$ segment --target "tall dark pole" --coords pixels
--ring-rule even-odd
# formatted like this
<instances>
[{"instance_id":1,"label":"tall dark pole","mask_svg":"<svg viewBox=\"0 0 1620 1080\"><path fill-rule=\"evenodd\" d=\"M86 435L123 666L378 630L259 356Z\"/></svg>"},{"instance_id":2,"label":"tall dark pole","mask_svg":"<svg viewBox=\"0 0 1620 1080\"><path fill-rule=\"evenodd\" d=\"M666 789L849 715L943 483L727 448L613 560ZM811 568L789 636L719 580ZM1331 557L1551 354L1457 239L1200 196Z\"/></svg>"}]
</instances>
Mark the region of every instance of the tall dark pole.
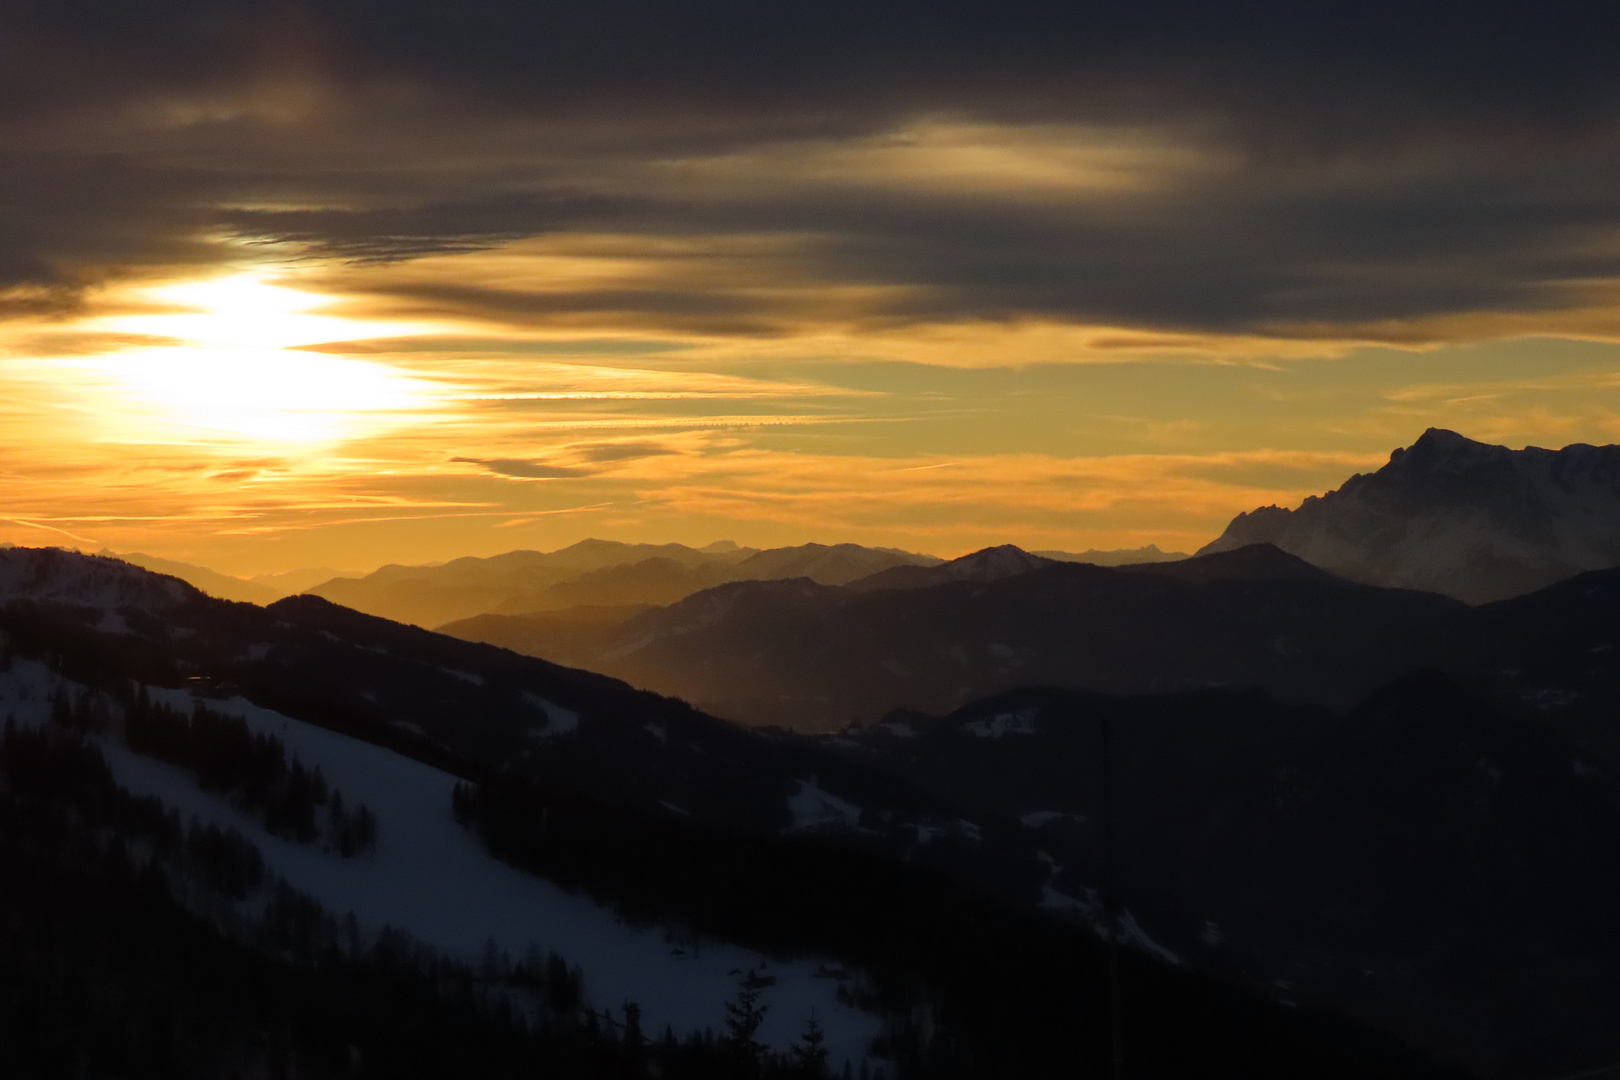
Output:
<instances>
[{"instance_id":1,"label":"tall dark pole","mask_svg":"<svg viewBox=\"0 0 1620 1080\"><path fill-rule=\"evenodd\" d=\"M1120 958L1121 928L1121 903L1118 885L1113 782L1113 763L1111 719L1104 711L1100 724L1099 750L1102 782L1102 813L1104 836L1104 860L1101 896L1104 909L1107 950L1111 1066L1111 1080L1124 1080L1123 1029Z\"/></svg>"}]
</instances>

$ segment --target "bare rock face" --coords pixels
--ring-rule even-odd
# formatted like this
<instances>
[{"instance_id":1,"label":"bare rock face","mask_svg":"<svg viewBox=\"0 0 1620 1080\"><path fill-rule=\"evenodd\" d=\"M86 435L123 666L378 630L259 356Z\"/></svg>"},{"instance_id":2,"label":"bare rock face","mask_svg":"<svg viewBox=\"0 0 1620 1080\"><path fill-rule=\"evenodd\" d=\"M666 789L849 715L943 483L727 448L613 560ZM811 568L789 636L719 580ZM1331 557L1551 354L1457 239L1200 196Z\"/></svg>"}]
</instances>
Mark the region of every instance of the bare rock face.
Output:
<instances>
[{"instance_id":1,"label":"bare rock face","mask_svg":"<svg viewBox=\"0 0 1620 1080\"><path fill-rule=\"evenodd\" d=\"M1451 431L1430 428L1409 448L1394 450L1389 463L1374 473L1355 475L1336 491L1308 499L1295 511L1269 505L1237 516L1203 554L1224 551L1267 542L1340 576L1364 583L1437 592L1477 604L1527 593L1582 572L1620 565L1620 446L1571 445L1559 451L1532 447L1520 450L1476 442Z\"/></svg>"}]
</instances>

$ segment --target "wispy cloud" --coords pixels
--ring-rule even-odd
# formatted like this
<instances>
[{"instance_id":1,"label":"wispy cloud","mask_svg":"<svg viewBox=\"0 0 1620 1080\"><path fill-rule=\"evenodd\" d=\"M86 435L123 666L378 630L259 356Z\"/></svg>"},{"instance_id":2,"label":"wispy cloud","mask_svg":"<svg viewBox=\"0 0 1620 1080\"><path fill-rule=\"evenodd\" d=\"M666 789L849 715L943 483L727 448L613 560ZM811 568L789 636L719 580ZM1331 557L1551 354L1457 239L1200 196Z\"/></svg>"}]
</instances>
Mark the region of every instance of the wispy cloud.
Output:
<instances>
[{"instance_id":1,"label":"wispy cloud","mask_svg":"<svg viewBox=\"0 0 1620 1080\"><path fill-rule=\"evenodd\" d=\"M451 461L478 465L496 475L517 479L566 479L589 475L587 470L575 467L553 465L542 462L513 459L479 459L463 457L455 457Z\"/></svg>"}]
</instances>

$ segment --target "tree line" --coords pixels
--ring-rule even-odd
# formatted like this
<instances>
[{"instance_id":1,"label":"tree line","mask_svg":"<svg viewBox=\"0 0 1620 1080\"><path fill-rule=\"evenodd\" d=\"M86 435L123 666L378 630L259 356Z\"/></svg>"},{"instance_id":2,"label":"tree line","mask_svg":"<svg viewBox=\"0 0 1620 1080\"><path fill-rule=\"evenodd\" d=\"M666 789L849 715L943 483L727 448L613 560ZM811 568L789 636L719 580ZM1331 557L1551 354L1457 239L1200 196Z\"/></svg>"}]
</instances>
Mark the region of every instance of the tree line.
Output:
<instances>
[{"instance_id":1,"label":"tree line","mask_svg":"<svg viewBox=\"0 0 1620 1080\"><path fill-rule=\"evenodd\" d=\"M144 685L125 686L111 698L84 690L75 696L60 690L53 700L52 721L59 726L83 733L116 733L132 751L191 770L202 790L228 796L237 807L260 818L269 834L300 843L320 842L344 857L358 856L375 848L378 826L376 815L363 803L348 807L340 790L329 786L319 766L307 771L295 754L289 762L284 743L274 735L251 732L244 719L214 710L197 701L188 713L151 698Z\"/></svg>"}]
</instances>

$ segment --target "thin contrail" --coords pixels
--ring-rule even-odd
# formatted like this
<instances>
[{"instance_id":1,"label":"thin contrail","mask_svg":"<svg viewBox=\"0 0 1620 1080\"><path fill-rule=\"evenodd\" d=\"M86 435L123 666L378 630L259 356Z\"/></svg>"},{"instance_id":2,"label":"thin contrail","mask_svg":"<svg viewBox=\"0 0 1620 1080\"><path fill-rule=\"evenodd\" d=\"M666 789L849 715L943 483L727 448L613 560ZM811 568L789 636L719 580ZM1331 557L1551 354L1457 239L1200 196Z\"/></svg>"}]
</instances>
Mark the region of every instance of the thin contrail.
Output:
<instances>
[{"instance_id":1,"label":"thin contrail","mask_svg":"<svg viewBox=\"0 0 1620 1080\"><path fill-rule=\"evenodd\" d=\"M79 543L99 546L100 542L91 538L83 537L61 528L23 519L9 518L0 518L0 520L29 527L55 532L67 537Z\"/></svg>"}]
</instances>

